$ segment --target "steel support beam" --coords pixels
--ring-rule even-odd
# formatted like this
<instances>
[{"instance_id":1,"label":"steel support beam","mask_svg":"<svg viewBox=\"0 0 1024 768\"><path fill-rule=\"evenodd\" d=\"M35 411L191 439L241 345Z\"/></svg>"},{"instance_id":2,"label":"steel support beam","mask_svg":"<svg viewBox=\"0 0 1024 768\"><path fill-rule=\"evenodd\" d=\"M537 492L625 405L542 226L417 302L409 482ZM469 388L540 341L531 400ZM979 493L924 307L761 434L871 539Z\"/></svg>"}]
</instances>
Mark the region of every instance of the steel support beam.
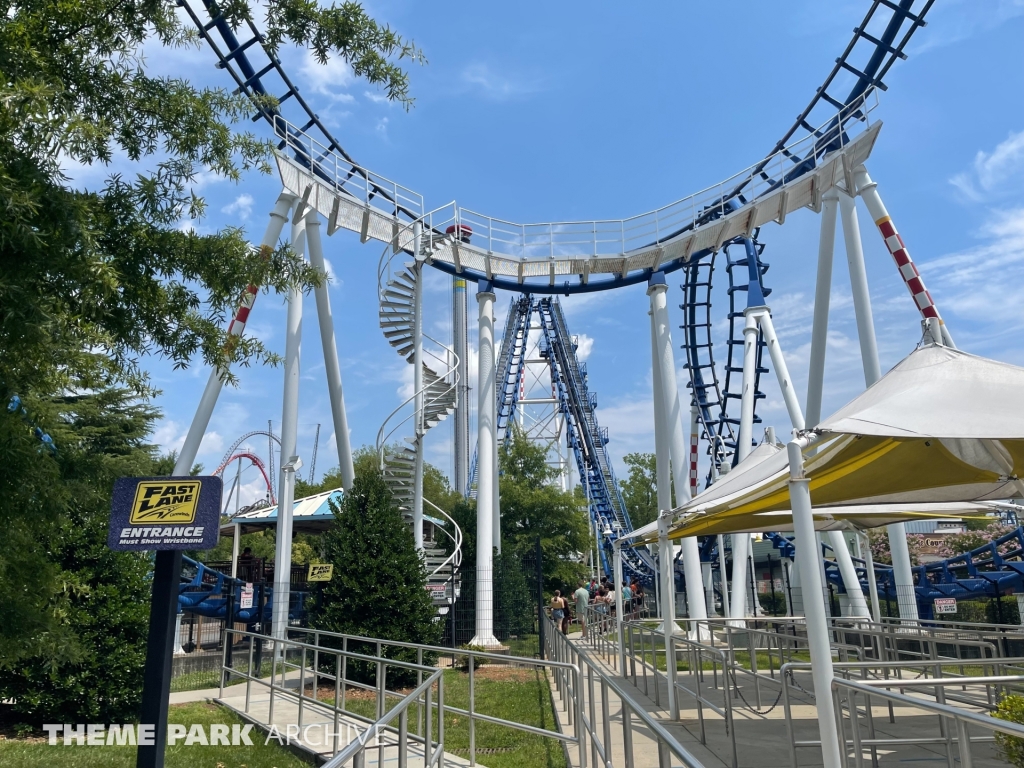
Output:
<instances>
[{"instance_id":1,"label":"steel support beam","mask_svg":"<svg viewBox=\"0 0 1024 768\"><path fill-rule=\"evenodd\" d=\"M315 288L315 296L332 416L342 484L345 491L350 491L355 478L346 408L345 404L335 330L327 283ZM312 208L306 217L306 235L310 264L322 272L326 272L321 239L319 214Z\"/></svg>"}]
</instances>

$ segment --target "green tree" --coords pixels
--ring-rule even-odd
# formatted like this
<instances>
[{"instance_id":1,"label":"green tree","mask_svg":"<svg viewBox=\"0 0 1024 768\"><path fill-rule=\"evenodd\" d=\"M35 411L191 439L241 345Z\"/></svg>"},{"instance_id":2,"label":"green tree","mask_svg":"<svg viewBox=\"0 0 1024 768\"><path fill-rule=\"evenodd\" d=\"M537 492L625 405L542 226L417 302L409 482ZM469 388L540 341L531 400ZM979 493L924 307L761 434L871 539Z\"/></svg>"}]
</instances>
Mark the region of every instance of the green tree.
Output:
<instances>
[{"instance_id":1,"label":"green tree","mask_svg":"<svg viewBox=\"0 0 1024 768\"><path fill-rule=\"evenodd\" d=\"M0 666L9 665L44 641L71 659L74 644L59 642L61 619L48 607L63 573L49 551L50 539L77 511L73 485L65 475L65 453L87 436L56 427L68 416L53 404L54 397L124 386L132 396L152 395L140 358L157 354L184 368L197 358L222 367L277 359L256 338L226 335L226 321L250 283L274 291L318 285L326 278L285 247L254 250L238 228L201 235L182 222L203 217L206 204L194 191L200 172L238 181L247 170L270 171L273 143L243 128L254 106L223 88L200 88L181 78L152 75L143 52L202 43L172 5L160 0L28 0L6 4L0 18L0 333L0 401L6 406L18 394L38 427L55 436L59 456L39 454L40 443L19 414L0 409L0 527L6 534L0 557ZM262 4L267 41L273 46L292 42L311 48L321 63L333 56L348 62L356 74L381 87L389 98L409 106L408 78L397 61L418 59L420 53L392 30L373 21L356 2L325 8L312 0L270 0ZM63 170L72 165L107 165L118 154L133 163L132 174L114 175L89 190L75 187ZM220 9L236 25L252 14L249 1L229 0Z\"/></svg>"},{"instance_id":2,"label":"green tree","mask_svg":"<svg viewBox=\"0 0 1024 768\"><path fill-rule=\"evenodd\" d=\"M328 631L422 644L438 644L441 632L436 610L426 589L426 573L423 558L416 549L411 529L397 508L381 472L377 471L358 473L353 486L339 507L332 504L336 520L321 539L325 561L334 564L334 577L324 587L322 604L311 616L311 626ZM359 680L372 681L373 667L350 664L349 668ZM416 652L390 649L388 657L415 662ZM397 685L411 680L394 667L388 670L388 679Z\"/></svg>"},{"instance_id":3,"label":"green tree","mask_svg":"<svg viewBox=\"0 0 1024 768\"><path fill-rule=\"evenodd\" d=\"M514 429L511 440L498 451L501 473L499 485L503 551L523 559L532 557L539 536L543 557L543 570L547 588L554 589L573 584L586 573L580 558L589 545L589 531L585 498L578 491L563 491L553 484L559 472L547 463L545 450L531 441L519 429Z\"/></svg>"},{"instance_id":4,"label":"green tree","mask_svg":"<svg viewBox=\"0 0 1024 768\"><path fill-rule=\"evenodd\" d=\"M31 722L122 722L136 717L141 688L149 607L149 558L144 554L111 551L106 544L112 484L117 477L155 474L160 462L146 441L156 415L152 409L133 400L125 390L107 389L86 395L69 396L38 405L52 416L51 433L60 450L56 457L37 454L34 458L41 465L53 464L55 485L60 491L60 515L30 502L22 510L24 516L42 515L50 522L40 542L21 542L39 575L36 614L47 617L44 623L23 622L17 627L16 648L6 643L0 656L0 698L11 699L14 712ZM14 517L14 529L20 531L22 517ZM7 601L13 596L1 591Z\"/></svg>"},{"instance_id":5,"label":"green tree","mask_svg":"<svg viewBox=\"0 0 1024 768\"><path fill-rule=\"evenodd\" d=\"M623 498L631 521L635 527L641 527L654 521L658 514L656 464L655 453L629 453L623 459L629 470L628 478L619 482Z\"/></svg>"}]
</instances>

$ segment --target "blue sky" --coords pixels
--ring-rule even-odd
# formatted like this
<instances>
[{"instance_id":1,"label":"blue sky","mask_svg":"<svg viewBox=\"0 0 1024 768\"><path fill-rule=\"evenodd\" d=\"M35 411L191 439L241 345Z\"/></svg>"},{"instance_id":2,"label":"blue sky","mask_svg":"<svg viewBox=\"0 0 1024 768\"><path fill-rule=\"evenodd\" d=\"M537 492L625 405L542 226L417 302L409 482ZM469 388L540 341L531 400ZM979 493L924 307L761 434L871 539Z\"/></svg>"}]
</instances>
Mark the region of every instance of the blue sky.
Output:
<instances>
[{"instance_id":1,"label":"blue sky","mask_svg":"<svg viewBox=\"0 0 1024 768\"><path fill-rule=\"evenodd\" d=\"M464 207L513 221L619 218L649 210L723 179L759 160L785 131L825 76L869 4L864 0L702 3L418 3L375 0L367 10L419 44L430 64L411 67L412 111L391 105L337 61L320 68L301 50L282 53L289 71L337 137L360 163L423 194L429 209L456 199ZM1024 6L1021 0L940 0L908 50L909 59L895 65L875 116L885 123L868 167L960 348L1024 366L1024 334L1020 333L1024 269ZM583 337L592 388L600 394L599 420L608 428L621 477L623 453L653 449L648 303L643 285L562 300L572 332ZM332 275L331 293L353 446L372 443L384 418L410 388L411 368L387 345L376 323L376 269L382 248L343 231L323 240ZM818 228L818 215L806 210L762 231L773 315L798 391L805 392ZM862 204L861 221L883 370L909 352L920 337L917 313ZM236 436L281 420L281 370L256 368L241 371L239 387L224 390L198 458L211 470ZM841 235L837 240L824 412L830 413L864 388ZM251 173L238 185L204 176L198 186L210 205L207 219L186 224L204 230L239 224L258 242L280 185L275 177ZM312 298L305 305L299 449L307 463L317 422L322 424L317 473L337 463ZM160 358L147 361L164 415L154 438L169 449L180 445L209 372L200 365L178 372ZM207 50L150 50L150 66L203 84L230 86ZM284 304L276 294L259 296L248 329L283 354ZM442 339L450 332L448 277L431 272L426 299L427 329ZM446 424L429 433L429 459L450 472L450 429ZM769 385L761 416L784 435L791 429L776 387ZM679 277L671 276L669 293L679 368L682 363ZM263 494L256 474L246 473L243 503ZM113 169L74 168L70 174L83 184ZM499 294L497 326L502 324L511 295ZM252 445L265 455L265 440Z\"/></svg>"}]
</instances>

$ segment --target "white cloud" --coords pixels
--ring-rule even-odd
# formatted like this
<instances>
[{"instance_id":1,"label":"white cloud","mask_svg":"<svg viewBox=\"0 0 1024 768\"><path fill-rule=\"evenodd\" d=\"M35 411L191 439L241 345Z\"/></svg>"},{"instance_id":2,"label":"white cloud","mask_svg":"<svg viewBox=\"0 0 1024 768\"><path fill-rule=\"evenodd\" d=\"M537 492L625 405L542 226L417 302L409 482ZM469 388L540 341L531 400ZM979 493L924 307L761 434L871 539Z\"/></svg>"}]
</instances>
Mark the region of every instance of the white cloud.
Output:
<instances>
[{"instance_id":1,"label":"white cloud","mask_svg":"<svg viewBox=\"0 0 1024 768\"><path fill-rule=\"evenodd\" d=\"M306 51L300 66L300 72L313 92L326 96L337 102L350 103L354 101L354 97L343 90L349 86L355 79L351 67L343 59L336 57L331 57L323 66L318 62L311 51Z\"/></svg>"},{"instance_id":2,"label":"white cloud","mask_svg":"<svg viewBox=\"0 0 1024 768\"><path fill-rule=\"evenodd\" d=\"M202 453L219 453L223 451L225 443L223 438L217 431L210 431L205 433L201 442L199 452Z\"/></svg>"},{"instance_id":3,"label":"white cloud","mask_svg":"<svg viewBox=\"0 0 1024 768\"><path fill-rule=\"evenodd\" d=\"M187 432L179 422L172 420L167 420L162 422L158 428L154 431L152 438L154 443L160 448L161 452L179 451L183 445Z\"/></svg>"},{"instance_id":4,"label":"white cloud","mask_svg":"<svg viewBox=\"0 0 1024 768\"><path fill-rule=\"evenodd\" d=\"M946 255L921 265L929 287L941 309L967 319L987 324L1014 322L1019 314L1019 300L1014 298L1011 286L1024 285L1024 207L1009 210L993 212L977 234L982 243L963 252Z\"/></svg>"},{"instance_id":5,"label":"white cloud","mask_svg":"<svg viewBox=\"0 0 1024 768\"><path fill-rule=\"evenodd\" d=\"M540 91L540 85L539 81L510 76L494 72L488 64L477 62L469 65L462 71L461 78L464 85L488 99L502 101L521 97Z\"/></svg>"},{"instance_id":6,"label":"white cloud","mask_svg":"<svg viewBox=\"0 0 1024 768\"><path fill-rule=\"evenodd\" d=\"M993 196L998 196L1019 187L1021 177L1024 172L1024 130L1016 133L1012 133L990 153L978 151L971 168L952 177L949 181L970 200L977 202Z\"/></svg>"},{"instance_id":7,"label":"white cloud","mask_svg":"<svg viewBox=\"0 0 1024 768\"><path fill-rule=\"evenodd\" d=\"M376 132L383 138L387 140L388 134L387 128L389 120L387 117L382 117L378 122L375 128Z\"/></svg>"},{"instance_id":8,"label":"white cloud","mask_svg":"<svg viewBox=\"0 0 1024 768\"><path fill-rule=\"evenodd\" d=\"M222 208L220 212L230 215L237 215L244 221L249 219L254 203L254 198L249 193L242 193L231 203Z\"/></svg>"},{"instance_id":9,"label":"white cloud","mask_svg":"<svg viewBox=\"0 0 1024 768\"><path fill-rule=\"evenodd\" d=\"M586 361L589 357L593 349L594 343L594 339L586 334L577 334L577 341L578 345L577 352L577 357L579 361Z\"/></svg>"},{"instance_id":10,"label":"white cloud","mask_svg":"<svg viewBox=\"0 0 1024 768\"><path fill-rule=\"evenodd\" d=\"M381 104L389 104L390 102L386 95L366 90L364 93L365 98L374 103Z\"/></svg>"}]
</instances>

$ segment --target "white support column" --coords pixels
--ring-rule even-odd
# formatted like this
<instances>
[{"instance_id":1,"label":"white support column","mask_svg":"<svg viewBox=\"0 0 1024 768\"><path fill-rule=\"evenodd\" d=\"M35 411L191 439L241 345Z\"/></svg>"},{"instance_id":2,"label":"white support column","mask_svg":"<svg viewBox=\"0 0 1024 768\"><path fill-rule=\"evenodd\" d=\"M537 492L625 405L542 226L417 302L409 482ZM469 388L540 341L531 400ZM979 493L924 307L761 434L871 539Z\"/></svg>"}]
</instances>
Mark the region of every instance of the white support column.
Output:
<instances>
[{"instance_id":1,"label":"white support column","mask_svg":"<svg viewBox=\"0 0 1024 768\"><path fill-rule=\"evenodd\" d=\"M500 487L500 458L496 431L492 447L493 455L492 514L492 539L496 554L501 555ZM492 421L496 425L497 419L496 388L494 389L495 395L490 404Z\"/></svg>"},{"instance_id":2,"label":"white support column","mask_svg":"<svg viewBox=\"0 0 1024 768\"><path fill-rule=\"evenodd\" d=\"M847 258L850 272L851 288L859 339L866 386L870 386L881 377L879 358L873 320L872 310L857 211L854 199L845 194L839 194L839 200Z\"/></svg>"},{"instance_id":3,"label":"white support column","mask_svg":"<svg viewBox=\"0 0 1024 768\"><path fill-rule=\"evenodd\" d=\"M804 418L793 383L778 340L770 314L766 309L758 315L758 319L779 385L793 428L797 430L803 430L805 426Z\"/></svg>"},{"instance_id":4,"label":"white support column","mask_svg":"<svg viewBox=\"0 0 1024 768\"><path fill-rule=\"evenodd\" d=\"M833 189L823 195L816 283L808 377L808 387L805 412L806 423L815 426L820 422L830 303L834 248L837 218L838 193Z\"/></svg>"},{"instance_id":5,"label":"white support column","mask_svg":"<svg viewBox=\"0 0 1024 768\"><path fill-rule=\"evenodd\" d=\"M231 562L231 578L237 578L237 568L239 556L241 529L241 525L238 521L233 524L233 536Z\"/></svg>"},{"instance_id":6,"label":"white support column","mask_svg":"<svg viewBox=\"0 0 1024 768\"><path fill-rule=\"evenodd\" d=\"M831 685L834 676L828 627L825 612L823 585L819 570L820 552L815 552L816 546L809 482L804 473L802 449L802 441L796 440L787 445L790 464L789 486L794 527L798 551L797 562L805 592L804 604L818 724L824 768L840 768L842 761L832 696Z\"/></svg>"},{"instance_id":7,"label":"white support column","mask_svg":"<svg viewBox=\"0 0 1024 768\"><path fill-rule=\"evenodd\" d=\"M342 484L345 491L350 491L354 480L354 469L336 338L328 288L326 283L315 289L315 296L331 409ZM319 214L312 208L306 217L306 235L310 262L313 267L326 272L321 239Z\"/></svg>"},{"instance_id":8,"label":"white support column","mask_svg":"<svg viewBox=\"0 0 1024 768\"><path fill-rule=\"evenodd\" d=\"M292 520L295 473L301 464L297 452L297 429L300 375L303 293L298 286L289 291L287 302L287 318L281 434L281 461L277 518L273 605L273 636L284 639L287 635L292 541ZM292 248L298 256L303 256L306 244L305 219L300 216L292 225Z\"/></svg>"},{"instance_id":9,"label":"white support column","mask_svg":"<svg viewBox=\"0 0 1024 768\"><path fill-rule=\"evenodd\" d=\"M495 298L490 283L480 280L477 293L479 334L478 345L478 448L477 525L476 600L475 635L469 644L495 648L501 645L493 633L493 508L495 474L493 446L496 440L495 406L496 386L493 309Z\"/></svg>"},{"instance_id":10,"label":"white support column","mask_svg":"<svg viewBox=\"0 0 1024 768\"><path fill-rule=\"evenodd\" d=\"M872 618L876 623L880 623L880 603L878 593L876 576L874 568L873 554L871 550L870 540L867 534L859 531L857 532L858 549L860 556L865 562L865 566L867 573Z\"/></svg>"},{"instance_id":11,"label":"white support column","mask_svg":"<svg viewBox=\"0 0 1024 768\"><path fill-rule=\"evenodd\" d=\"M659 364L662 384L663 412L669 428L671 464L675 493L675 506L681 506L690 500L689 486L688 455L682 424L683 413L678 389L667 301L667 284L661 274L661 282L654 282L656 278L652 277L652 284L648 291L651 301L653 324L657 340ZM688 617L696 621L707 620L707 611L701 587L702 581L700 565L699 547L696 537L687 537L680 541L685 579Z\"/></svg>"},{"instance_id":12,"label":"white support column","mask_svg":"<svg viewBox=\"0 0 1024 768\"><path fill-rule=\"evenodd\" d=\"M852 616L862 618L871 618L870 614L847 544L843 531L829 531L830 542L833 548L850 604L850 611Z\"/></svg>"},{"instance_id":13,"label":"white support column","mask_svg":"<svg viewBox=\"0 0 1024 768\"><path fill-rule=\"evenodd\" d=\"M715 608L712 566L710 562L702 562L701 567L707 616L717 616L717 612Z\"/></svg>"},{"instance_id":14,"label":"white support column","mask_svg":"<svg viewBox=\"0 0 1024 768\"><path fill-rule=\"evenodd\" d=\"M850 272L852 293L860 343L866 386L872 386L881 376L880 363L874 329L866 271L855 202L849 195L840 194L840 208ZM894 576L901 618L917 620L918 615L909 550L906 539L906 530L903 522L887 526Z\"/></svg>"},{"instance_id":15,"label":"white support column","mask_svg":"<svg viewBox=\"0 0 1024 768\"><path fill-rule=\"evenodd\" d=\"M424 393L422 315L423 274L421 262L417 259L411 270L415 280L413 303L413 324L412 329L413 341L414 395L414 435L415 445L413 503L413 528L415 545L418 551L424 550L423 539L423 474L424 452L423 438L425 433L424 414L425 398ZM419 221L414 226L414 241L418 241L419 231Z\"/></svg>"},{"instance_id":16,"label":"white support column","mask_svg":"<svg viewBox=\"0 0 1024 768\"><path fill-rule=\"evenodd\" d=\"M664 413L663 379L660 371L661 361L658 352L657 336L652 298L651 325L653 401L655 432L656 464L656 479L659 522L658 556L659 572L659 610L662 620L659 628L667 634L676 632L674 602L675 604L672 548L668 538L668 518L671 508L670 439Z\"/></svg>"},{"instance_id":17,"label":"white support column","mask_svg":"<svg viewBox=\"0 0 1024 768\"><path fill-rule=\"evenodd\" d=\"M200 444L205 433L223 385L223 372L216 369L211 372L190 427L175 464L174 475L184 476L189 474L194 463ZM261 244L261 254L268 256L272 253L279 239L289 211L295 197L287 193L281 193L273 210ZM243 297L242 301L228 328L228 336L238 336L243 333L248 316L255 301L258 290L257 286L249 285Z\"/></svg>"},{"instance_id":18,"label":"white support column","mask_svg":"<svg viewBox=\"0 0 1024 768\"><path fill-rule=\"evenodd\" d=\"M737 449L738 462L742 462L752 450L752 441L756 372L756 357L758 337L758 317L764 307L749 307L745 312L743 370L741 400L741 419ZM733 551L732 587L729 617L735 619L743 619L747 614L747 571L750 548L750 536L746 533L734 533L732 537Z\"/></svg>"}]
</instances>

